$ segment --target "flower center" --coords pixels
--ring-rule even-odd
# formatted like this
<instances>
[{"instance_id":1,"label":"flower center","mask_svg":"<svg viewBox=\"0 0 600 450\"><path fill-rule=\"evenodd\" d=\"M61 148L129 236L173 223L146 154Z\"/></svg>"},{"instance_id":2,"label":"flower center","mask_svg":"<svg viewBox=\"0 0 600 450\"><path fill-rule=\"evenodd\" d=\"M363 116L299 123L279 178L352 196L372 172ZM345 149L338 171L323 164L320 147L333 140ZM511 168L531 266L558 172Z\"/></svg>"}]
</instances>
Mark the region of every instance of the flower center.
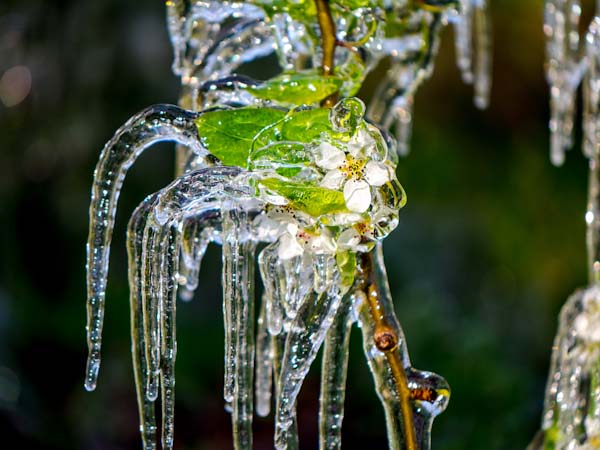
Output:
<instances>
[{"instance_id":1,"label":"flower center","mask_svg":"<svg viewBox=\"0 0 600 450\"><path fill-rule=\"evenodd\" d=\"M343 173L346 178L353 179L361 179L364 175L364 168L367 162L367 159L356 159L349 155L346 156L346 162L338 169Z\"/></svg>"}]
</instances>

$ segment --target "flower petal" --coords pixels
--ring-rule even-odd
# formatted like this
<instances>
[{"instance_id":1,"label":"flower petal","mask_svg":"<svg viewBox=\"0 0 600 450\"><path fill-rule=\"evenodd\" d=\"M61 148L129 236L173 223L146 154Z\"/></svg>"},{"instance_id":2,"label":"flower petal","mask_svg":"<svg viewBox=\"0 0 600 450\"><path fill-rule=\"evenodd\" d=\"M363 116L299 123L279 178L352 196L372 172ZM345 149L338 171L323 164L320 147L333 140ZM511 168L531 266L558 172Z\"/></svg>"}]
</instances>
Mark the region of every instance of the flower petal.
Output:
<instances>
[{"instance_id":1,"label":"flower petal","mask_svg":"<svg viewBox=\"0 0 600 450\"><path fill-rule=\"evenodd\" d=\"M364 179L372 186L381 186L391 180L391 171L389 167L385 164L380 162L373 161L369 161L364 168L365 172Z\"/></svg>"},{"instance_id":2,"label":"flower petal","mask_svg":"<svg viewBox=\"0 0 600 450\"><path fill-rule=\"evenodd\" d=\"M376 143L370 134L366 129L361 127L350 139L347 144L347 150L353 157L357 158L365 152L361 151L367 147L371 147Z\"/></svg>"},{"instance_id":3,"label":"flower petal","mask_svg":"<svg viewBox=\"0 0 600 450\"><path fill-rule=\"evenodd\" d=\"M334 241L332 237L327 233L323 233L312 240L310 244L312 252L316 254L333 254L336 250L336 246Z\"/></svg>"},{"instance_id":4,"label":"flower petal","mask_svg":"<svg viewBox=\"0 0 600 450\"><path fill-rule=\"evenodd\" d=\"M320 167L324 169L331 170L335 169L341 166L346 160L344 151L327 142L322 142L316 149L315 159L315 163Z\"/></svg>"},{"instance_id":5,"label":"flower petal","mask_svg":"<svg viewBox=\"0 0 600 450\"><path fill-rule=\"evenodd\" d=\"M361 238L358 232L353 228L347 228L340 234L337 240L337 244L339 249L343 250L348 249L355 250L355 247L359 245L361 241Z\"/></svg>"},{"instance_id":6,"label":"flower petal","mask_svg":"<svg viewBox=\"0 0 600 450\"><path fill-rule=\"evenodd\" d=\"M281 260L288 260L296 256L302 255L303 251L303 248L300 244L295 237L288 233L286 233L281 236L279 243L278 250L278 255Z\"/></svg>"},{"instance_id":7,"label":"flower petal","mask_svg":"<svg viewBox=\"0 0 600 450\"><path fill-rule=\"evenodd\" d=\"M371 203L371 192L369 184L363 180L350 180L345 183L343 192L347 208L352 211L362 213L368 209Z\"/></svg>"},{"instance_id":8,"label":"flower petal","mask_svg":"<svg viewBox=\"0 0 600 450\"><path fill-rule=\"evenodd\" d=\"M329 189L338 190L341 186L345 179L345 175L338 169L334 169L326 173L320 183L321 186Z\"/></svg>"}]
</instances>

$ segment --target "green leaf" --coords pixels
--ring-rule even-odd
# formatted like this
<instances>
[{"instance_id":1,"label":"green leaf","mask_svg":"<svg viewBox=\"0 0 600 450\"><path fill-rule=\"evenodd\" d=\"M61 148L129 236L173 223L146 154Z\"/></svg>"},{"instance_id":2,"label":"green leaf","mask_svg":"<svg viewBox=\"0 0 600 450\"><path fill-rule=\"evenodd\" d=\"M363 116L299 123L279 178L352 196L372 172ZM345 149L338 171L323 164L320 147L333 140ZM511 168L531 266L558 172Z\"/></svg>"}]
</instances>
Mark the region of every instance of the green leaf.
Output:
<instances>
[{"instance_id":1,"label":"green leaf","mask_svg":"<svg viewBox=\"0 0 600 450\"><path fill-rule=\"evenodd\" d=\"M314 108L316 109L293 110L280 122L275 126L264 130L256 139L253 145L254 149L263 147L277 141L297 142L307 144L323 139L323 133L337 137L337 133L334 132L329 121L329 114L330 110L325 108Z\"/></svg>"},{"instance_id":2,"label":"green leaf","mask_svg":"<svg viewBox=\"0 0 600 450\"><path fill-rule=\"evenodd\" d=\"M272 167L273 163L285 166L305 166L310 162L310 158L305 149L306 146L301 143L289 142L275 142L265 146L252 149L249 159L252 163L251 167L258 168L262 167L265 162Z\"/></svg>"},{"instance_id":3,"label":"green leaf","mask_svg":"<svg viewBox=\"0 0 600 450\"><path fill-rule=\"evenodd\" d=\"M356 267L357 266L356 257L355 253L350 251L336 253L336 260L341 279L342 285L348 287L352 286L354 282Z\"/></svg>"},{"instance_id":4,"label":"green leaf","mask_svg":"<svg viewBox=\"0 0 600 450\"><path fill-rule=\"evenodd\" d=\"M289 200L292 207L304 212L314 217L318 217L327 214L348 212L345 203L344 197L341 192L312 185L285 181L275 178L268 178L260 181L262 185Z\"/></svg>"},{"instance_id":5,"label":"green leaf","mask_svg":"<svg viewBox=\"0 0 600 450\"><path fill-rule=\"evenodd\" d=\"M235 109L206 112L196 119L196 123L200 140L207 150L225 165L238 166L244 168L248 168L248 159L254 138L267 127L279 121L285 117L286 112L278 109L270 108L241 108Z\"/></svg>"},{"instance_id":6,"label":"green leaf","mask_svg":"<svg viewBox=\"0 0 600 450\"><path fill-rule=\"evenodd\" d=\"M342 85L343 81L341 78L334 76L324 76L313 73L284 74L270 80L259 86L248 88L248 91L257 97L262 99L271 100L276 102L297 105L317 103L332 94L338 91Z\"/></svg>"}]
</instances>

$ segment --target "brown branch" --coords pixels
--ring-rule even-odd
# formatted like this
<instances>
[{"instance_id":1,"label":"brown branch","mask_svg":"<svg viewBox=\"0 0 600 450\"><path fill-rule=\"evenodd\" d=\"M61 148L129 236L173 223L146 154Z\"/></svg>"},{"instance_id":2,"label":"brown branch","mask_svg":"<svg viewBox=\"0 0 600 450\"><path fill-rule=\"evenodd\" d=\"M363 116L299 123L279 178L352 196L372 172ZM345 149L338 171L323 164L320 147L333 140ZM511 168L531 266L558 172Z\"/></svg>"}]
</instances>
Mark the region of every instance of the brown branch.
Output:
<instances>
[{"instance_id":1,"label":"brown branch","mask_svg":"<svg viewBox=\"0 0 600 450\"><path fill-rule=\"evenodd\" d=\"M377 281L374 268L374 262L372 253L362 255L361 265L366 278L366 287L365 291L369 306L369 310L374 323L374 341L376 348L385 354L393 376L400 402L400 406L402 411L406 450L418 450L411 402L412 394L408 386L407 378L401 358L398 351L399 337L397 331L387 321L386 314L380 301L381 293Z\"/></svg>"},{"instance_id":2,"label":"brown branch","mask_svg":"<svg viewBox=\"0 0 600 450\"><path fill-rule=\"evenodd\" d=\"M335 24L330 9L329 0L315 0L317 11L317 16L321 34L321 38L323 57L321 69L324 76L331 76L334 72L334 58L336 45L337 41ZM322 106L331 108L337 102L338 96L337 92L323 99Z\"/></svg>"}]
</instances>

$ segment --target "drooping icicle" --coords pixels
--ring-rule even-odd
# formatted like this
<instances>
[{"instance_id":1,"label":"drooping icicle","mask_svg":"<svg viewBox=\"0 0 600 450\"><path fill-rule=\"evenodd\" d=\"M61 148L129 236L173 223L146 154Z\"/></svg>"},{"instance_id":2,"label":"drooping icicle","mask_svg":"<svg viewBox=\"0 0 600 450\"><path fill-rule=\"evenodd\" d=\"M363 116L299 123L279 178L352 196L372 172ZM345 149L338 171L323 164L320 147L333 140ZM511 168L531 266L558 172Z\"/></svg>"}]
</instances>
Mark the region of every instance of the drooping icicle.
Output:
<instances>
[{"instance_id":1,"label":"drooping icicle","mask_svg":"<svg viewBox=\"0 0 600 450\"><path fill-rule=\"evenodd\" d=\"M265 290L266 308L266 316L265 318L269 334L274 336L280 333L283 325L284 315L282 296L282 289L281 262L278 257L278 253L279 243L273 243L263 249L259 256L259 267Z\"/></svg>"},{"instance_id":2,"label":"drooping icicle","mask_svg":"<svg viewBox=\"0 0 600 450\"><path fill-rule=\"evenodd\" d=\"M290 448L288 443L290 439L288 431L295 420L295 410L296 400L302 384L332 322L340 304L342 294L340 284L339 274L335 271L335 258L330 256L321 263L326 267L325 278L329 283L321 293L314 292L303 300L295 319L291 321L285 344L279 379L276 414L275 447L279 450Z\"/></svg>"},{"instance_id":3,"label":"drooping icicle","mask_svg":"<svg viewBox=\"0 0 600 450\"><path fill-rule=\"evenodd\" d=\"M168 140L178 142L191 148L198 153L206 153L200 144L194 120L198 115L170 105L157 105L146 109L129 120L104 147L95 171L90 210L90 227L87 248L87 336L89 353L84 384L87 390L95 390L100 362L101 339L110 246L118 197L127 171L144 149L157 142Z\"/></svg>"},{"instance_id":4,"label":"drooping icicle","mask_svg":"<svg viewBox=\"0 0 600 450\"><path fill-rule=\"evenodd\" d=\"M248 239L248 213L233 202L228 202L222 206L223 298L227 332L225 353L226 375L225 383L226 395L231 395L234 448L240 450L250 449L252 445L252 432L254 348L254 260L255 243Z\"/></svg>"},{"instance_id":5,"label":"drooping icicle","mask_svg":"<svg viewBox=\"0 0 600 450\"><path fill-rule=\"evenodd\" d=\"M452 17L455 30L455 43L457 59L457 65L461 72L462 78L465 83L474 85L474 104L481 109L486 108L489 102L489 93L491 85L491 32L487 0L461 0L459 4L460 11Z\"/></svg>"},{"instance_id":6,"label":"drooping icicle","mask_svg":"<svg viewBox=\"0 0 600 450\"><path fill-rule=\"evenodd\" d=\"M354 295L345 295L334 321L325 338L321 376L321 385L319 419L319 441L321 450L341 450L342 438L341 430L344 413L344 406L351 326L355 320L354 313Z\"/></svg>"},{"instance_id":7,"label":"drooping icicle","mask_svg":"<svg viewBox=\"0 0 600 450\"><path fill-rule=\"evenodd\" d=\"M259 416L264 417L268 416L270 412L273 384L273 372L274 356L273 339L269 332L266 315L268 298L263 294L260 312L257 324L256 353L255 392L255 401L256 411Z\"/></svg>"},{"instance_id":8,"label":"drooping icicle","mask_svg":"<svg viewBox=\"0 0 600 450\"><path fill-rule=\"evenodd\" d=\"M131 336L134 375L139 413L140 431L144 450L156 450L156 433L155 402L148 400L146 393L149 368L145 348L145 334L143 316L144 309L142 299L143 286L141 282L142 277L140 261L142 257L143 241L143 234L147 218L152 208L156 194L145 199L134 212L129 222L127 233L127 242L130 292Z\"/></svg>"},{"instance_id":9,"label":"drooping icicle","mask_svg":"<svg viewBox=\"0 0 600 450\"><path fill-rule=\"evenodd\" d=\"M384 54L391 55L392 64L385 77L379 84L368 109L368 117L375 123L381 124L384 129L395 127L395 133L398 140L399 154L408 154L412 125L412 107L413 97L417 89L423 81L430 77L433 70L435 56L439 46L439 33L445 19L443 14L417 10L406 22L406 32L400 37L396 38L384 39L383 44ZM424 28L428 29L426 33L422 32Z\"/></svg>"},{"instance_id":10,"label":"drooping icicle","mask_svg":"<svg viewBox=\"0 0 600 450\"><path fill-rule=\"evenodd\" d=\"M179 272L179 297L186 301L191 300L198 285L198 279L202 261L210 240L210 229L206 223L201 223L198 218L193 218L185 222L183 229L181 251L182 257Z\"/></svg>"},{"instance_id":11,"label":"drooping icicle","mask_svg":"<svg viewBox=\"0 0 600 450\"><path fill-rule=\"evenodd\" d=\"M576 92L585 72L586 60L579 55L579 21L581 13L581 6L579 0L547 0L545 4L544 21L544 31L546 35L546 74L547 80L550 85L550 102L551 116L549 125L550 129L551 159L553 164L560 165L564 162L565 151L571 148L575 110Z\"/></svg>"},{"instance_id":12,"label":"drooping icicle","mask_svg":"<svg viewBox=\"0 0 600 450\"><path fill-rule=\"evenodd\" d=\"M311 289L313 289L315 273L311 261L314 257L306 252L301 255L287 260L282 261L283 271L285 292L284 296L285 314L287 320L293 320L303 299L309 294Z\"/></svg>"},{"instance_id":13,"label":"drooping icicle","mask_svg":"<svg viewBox=\"0 0 600 450\"><path fill-rule=\"evenodd\" d=\"M162 427L162 440L163 450L173 450L174 440L175 377L176 339L175 305L177 296L177 276L179 261L180 242L179 237L178 224L169 224L162 229L160 251L160 255L154 257L160 261L159 267L161 292L159 298L162 304L161 311L161 375L160 379L161 387Z\"/></svg>"},{"instance_id":14,"label":"drooping icicle","mask_svg":"<svg viewBox=\"0 0 600 450\"><path fill-rule=\"evenodd\" d=\"M492 74L492 42L491 23L488 8L488 0L475 0L473 15L475 40L474 38L475 48L474 77L473 83L474 85L474 103L480 109L485 109L489 104Z\"/></svg>"},{"instance_id":15,"label":"drooping icicle","mask_svg":"<svg viewBox=\"0 0 600 450\"><path fill-rule=\"evenodd\" d=\"M457 66L461 72L463 82L470 84L473 82L472 56L472 31L473 9L472 0L459 0L459 9L454 20L455 46Z\"/></svg>"},{"instance_id":16,"label":"drooping icicle","mask_svg":"<svg viewBox=\"0 0 600 450\"><path fill-rule=\"evenodd\" d=\"M278 335L273 336L273 350L274 354L273 365L275 388L275 401L277 402L280 397L281 388L283 384L281 376L282 374L283 361L287 337L287 333L284 328ZM298 450L299 448L298 428L296 410L296 406L294 405L290 414L289 413L290 422L286 432L286 440L287 450Z\"/></svg>"},{"instance_id":17,"label":"drooping icicle","mask_svg":"<svg viewBox=\"0 0 600 450\"><path fill-rule=\"evenodd\" d=\"M378 308L376 312L378 319L392 329L397 337L397 346L386 355L376 347L375 323L369 302L363 291L354 292L359 310L359 323L363 336L363 347L373 377L378 395L384 407L388 436L389 448L395 450L405 449L407 440L405 433L405 416L396 379L390 364L390 358L395 357L404 366L407 388L411 391L410 402L412 413L412 419L418 450L430 450L431 427L433 419L446 408L449 398L449 386L443 378L433 373L418 371L410 367L410 361L403 332L395 315L383 259L381 244L376 245L373 267L378 290Z\"/></svg>"},{"instance_id":18,"label":"drooping icicle","mask_svg":"<svg viewBox=\"0 0 600 450\"><path fill-rule=\"evenodd\" d=\"M600 148L600 53L600 17L596 16L590 24L586 38L586 56L588 63L588 70L584 79L583 86L583 153L589 158L594 158Z\"/></svg>"},{"instance_id":19,"label":"drooping icicle","mask_svg":"<svg viewBox=\"0 0 600 450\"><path fill-rule=\"evenodd\" d=\"M412 134L412 117L413 99L411 95L409 98L399 97L394 103L391 115L395 120L395 131L394 135L397 142L397 149L399 156L404 156L408 155L410 148L410 142Z\"/></svg>"},{"instance_id":20,"label":"drooping icicle","mask_svg":"<svg viewBox=\"0 0 600 450\"><path fill-rule=\"evenodd\" d=\"M142 276L141 280L142 290L143 320L145 335L145 351L148 364L148 372L146 394L148 400L153 401L157 399L159 390L160 364L160 342L162 325L160 279L158 272L158 266L159 262L157 258L160 254L160 226L155 223L151 214L146 222L143 237L142 263Z\"/></svg>"}]
</instances>

